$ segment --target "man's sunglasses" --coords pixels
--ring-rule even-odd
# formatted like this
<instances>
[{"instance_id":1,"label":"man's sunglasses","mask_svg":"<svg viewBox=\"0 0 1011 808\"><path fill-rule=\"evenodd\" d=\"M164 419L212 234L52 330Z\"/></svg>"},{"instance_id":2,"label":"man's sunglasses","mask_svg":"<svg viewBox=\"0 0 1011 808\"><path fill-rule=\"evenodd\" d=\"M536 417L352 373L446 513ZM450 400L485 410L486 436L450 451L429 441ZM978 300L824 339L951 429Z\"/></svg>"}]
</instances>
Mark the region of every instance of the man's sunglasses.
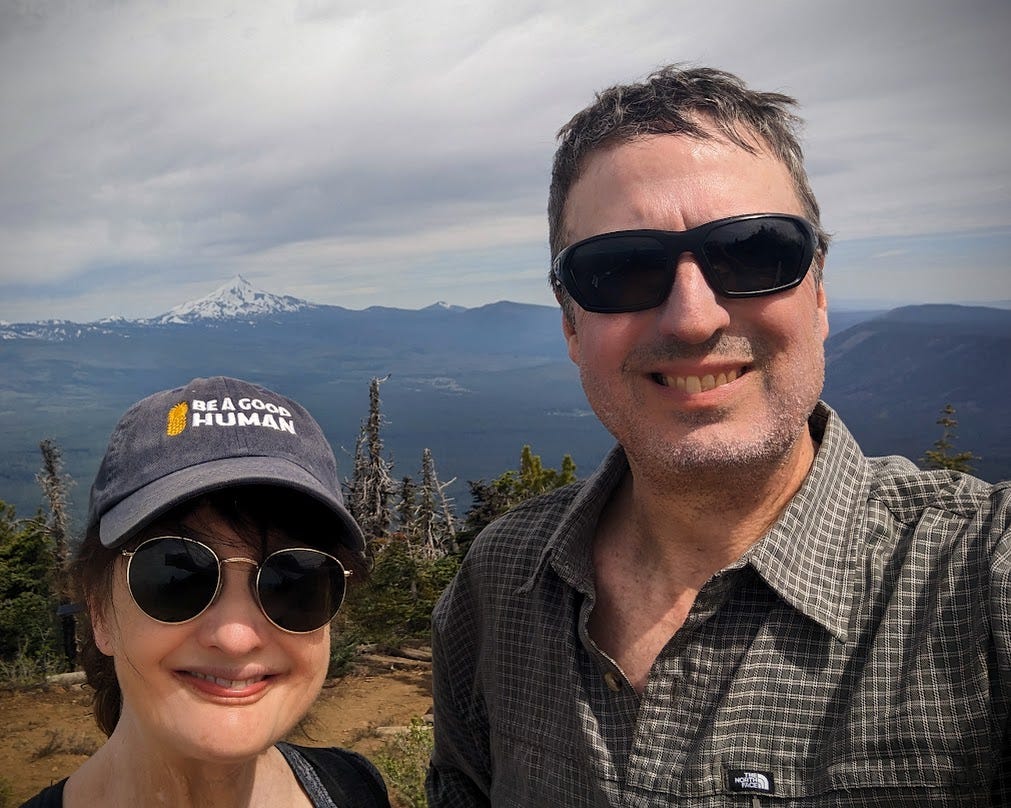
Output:
<instances>
[{"instance_id":1,"label":"man's sunglasses","mask_svg":"<svg viewBox=\"0 0 1011 808\"><path fill-rule=\"evenodd\" d=\"M221 588L223 563L246 563L256 567L255 579L251 579L251 589L258 606L269 621L278 628L291 633L308 633L325 626L336 614L344 598L348 573L336 558L322 551L306 548L283 549L270 554L260 563L245 557L221 558L207 545L186 537L166 536L145 540L134 551L121 551L127 559L127 579L131 596L138 607L156 621L173 624L187 622L199 616L214 602Z\"/></svg>"},{"instance_id":2,"label":"man's sunglasses","mask_svg":"<svg viewBox=\"0 0 1011 808\"><path fill-rule=\"evenodd\" d=\"M552 273L579 306L590 312L615 313L645 310L662 304L670 296L679 256L688 251L694 255L709 286L717 293L728 298L755 297L777 293L800 285L810 266L816 250L816 234L811 224L801 217L783 214L750 214L716 220L685 231L639 230L620 231L593 236L565 247L553 262Z\"/></svg>"}]
</instances>

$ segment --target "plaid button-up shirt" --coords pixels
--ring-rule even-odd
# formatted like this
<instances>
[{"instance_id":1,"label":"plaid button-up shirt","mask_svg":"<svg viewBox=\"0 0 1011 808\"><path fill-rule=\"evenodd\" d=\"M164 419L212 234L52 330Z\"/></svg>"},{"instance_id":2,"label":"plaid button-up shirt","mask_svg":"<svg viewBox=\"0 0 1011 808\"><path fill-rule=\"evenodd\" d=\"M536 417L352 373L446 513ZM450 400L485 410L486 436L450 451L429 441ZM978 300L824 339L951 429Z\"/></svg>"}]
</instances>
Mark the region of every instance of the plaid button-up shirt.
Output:
<instances>
[{"instance_id":1,"label":"plaid button-up shirt","mask_svg":"<svg viewBox=\"0 0 1011 808\"><path fill-rule=\"evenodd\" d=\"M1008 720L1011 697L1011 483L992 484L945 471L923 472L901 458L866 459L837 416L820 403L809 424L821 447L804 485L766 536L703 587L684 625L658 655L641 698L614 662L596 648L586 629L595 598L590 548L599 513L628 467L617 447L589 480L525 503L484 530L433 614L436 743L428 785L431 808L605 806L635 808L741 806L1011 806L1011 756Z\"/></svg>"}]
</instances>

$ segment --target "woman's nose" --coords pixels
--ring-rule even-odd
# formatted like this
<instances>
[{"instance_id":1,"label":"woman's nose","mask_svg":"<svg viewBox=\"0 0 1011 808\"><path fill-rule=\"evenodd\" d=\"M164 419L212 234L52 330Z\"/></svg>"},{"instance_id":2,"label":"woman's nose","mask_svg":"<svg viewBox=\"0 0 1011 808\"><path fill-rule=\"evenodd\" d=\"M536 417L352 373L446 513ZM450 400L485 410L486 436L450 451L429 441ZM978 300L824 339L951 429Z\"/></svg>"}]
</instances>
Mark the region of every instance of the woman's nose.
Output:
<instances>
[{"instance_id":1,"label":"woman's nose","mask_svg":"<svg viewBox=\"0 0 1011 808\"><path fill-rule=\"evenodd\" d=\"M240 656L262 646L267 640L274 628L262 611L253 593L252 584L256 563L247 559L234 559L221 564L222 581L219 593L213 604L199 617L199 638L204 644L218 648L230 655Z\"/></svg>"}]
</instances>

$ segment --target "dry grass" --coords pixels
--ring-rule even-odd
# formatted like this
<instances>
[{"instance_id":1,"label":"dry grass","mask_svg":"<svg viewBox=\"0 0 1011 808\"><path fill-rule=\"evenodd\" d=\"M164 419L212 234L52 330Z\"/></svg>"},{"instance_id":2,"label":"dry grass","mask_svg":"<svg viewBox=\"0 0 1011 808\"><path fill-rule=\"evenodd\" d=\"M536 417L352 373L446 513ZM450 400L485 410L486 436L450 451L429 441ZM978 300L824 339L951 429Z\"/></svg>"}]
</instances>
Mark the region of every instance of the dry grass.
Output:
<instances>
[{"instance_id":1,"label":"dry grass","mask_svg":"<svg viewBox=\"0 0 1011 808\"><path fill-rule=\"evenodd\" d=\"M81 755L89 756L98 749L100 743L93 738L81 733L69 733L59 729L48 730L46 741L36 749L32 756L32 760L39 760L56 754Z\"/></svg>"},{"instance_id":2,"label":"dry grass","mask_svg":"<svg viewBox=\"0 0 1011 808\"><path fill-rule=\"evenodd\" d=\"M13 808L14 804L12 793L12 786L6 778L0 777L0 808Z\"/></svg>"}]
</instances>

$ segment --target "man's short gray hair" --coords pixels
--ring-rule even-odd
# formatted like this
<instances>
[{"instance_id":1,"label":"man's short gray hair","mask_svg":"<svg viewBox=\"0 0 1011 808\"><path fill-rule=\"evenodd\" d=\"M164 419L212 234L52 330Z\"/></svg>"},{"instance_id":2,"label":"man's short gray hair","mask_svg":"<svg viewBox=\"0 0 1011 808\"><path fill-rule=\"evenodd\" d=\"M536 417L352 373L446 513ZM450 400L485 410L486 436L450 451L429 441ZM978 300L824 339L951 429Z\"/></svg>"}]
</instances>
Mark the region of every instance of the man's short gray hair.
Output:
<instances>
[{"instance_id":1,"label":"man's short gray hair","mask_svg":"<svg viewBox=\"0 0 1011 808\"><path fill-rule=\"evenodd\" d=\"M804 122L790 110L798 105L796 99L780 93L753 91L734 74L711 68L686 68L676 64L663 67L638 83L614 86L596 94L594 103L575 115L558 133L559 145L554 157L548 205L549 243L552 260L567 244L564 217L566 201L589 156L598 150L651 135L674 134L705 140L720 136L746 151L756 153L755 137L789 170L805 215L814 225L818 240L818 256L825 256L830 236L821 228L819 207L805 171L802 149L797 134ZM571 304L563 288L551 277L552 286L560 301ZM820 260L815 264L816 280L820 283Z\"/></svg>"}]
</instances>

